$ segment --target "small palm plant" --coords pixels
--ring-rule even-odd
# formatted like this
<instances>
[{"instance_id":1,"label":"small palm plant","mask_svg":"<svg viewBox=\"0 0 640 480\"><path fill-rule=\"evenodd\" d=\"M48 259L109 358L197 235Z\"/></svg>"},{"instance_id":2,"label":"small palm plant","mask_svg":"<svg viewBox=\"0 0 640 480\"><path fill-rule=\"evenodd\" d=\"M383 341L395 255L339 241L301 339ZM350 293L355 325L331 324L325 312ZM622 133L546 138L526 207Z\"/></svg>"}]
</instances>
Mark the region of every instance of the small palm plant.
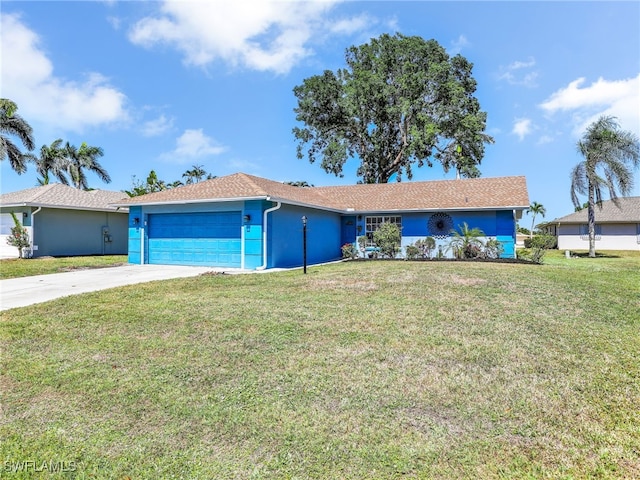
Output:
<instances>
[{"instance_id":1,"label":"small palm plant","mask_svg":"<svg viewBox=\"0 0 640 480\"><path fill-rule=\"evenodd\" d=\"M418 248L422 258L431 258L433 252L436 246L436 242L434 238L430 236L426 237L426 238L419 240L415 242L415 246Z\"/></svg>"},{"instance_id":2,"label":"small palm plant","mask_svg":"<svg viewBox=\"0 0 640 480\"><path fill-rule=\"evenodd\" d=\"M463 224L458 226L459 232L455 229L451 231L453 236L449 241L448 250L453 252L454 256L457 258L476 258L481 256L483 251L483 244L481 237L485 236L484 232L480 229L476 227L470 229L466 222L463 222Z\"/></svg>"}]
</instances>

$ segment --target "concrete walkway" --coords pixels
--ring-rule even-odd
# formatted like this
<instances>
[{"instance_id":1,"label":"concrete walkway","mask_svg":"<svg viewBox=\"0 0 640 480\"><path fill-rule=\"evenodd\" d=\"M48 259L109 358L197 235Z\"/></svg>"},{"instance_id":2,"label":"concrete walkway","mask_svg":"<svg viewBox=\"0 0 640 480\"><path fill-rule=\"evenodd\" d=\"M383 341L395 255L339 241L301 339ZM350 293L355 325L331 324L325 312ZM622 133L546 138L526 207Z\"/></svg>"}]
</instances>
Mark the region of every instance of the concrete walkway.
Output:
<instances>
[{"instance_id":1,"label":"concrete walkway","mask_svg":"<svg viewBox=\"0 0 640 480\"><path fill-rule=\"evenodd\" d=\"M0 311L44 302L61 297L151 281L196 276L207 272L224 271L231 274L230 269L220 269L208 267L171 266L163 265L128 265L124 266L100 268L81 270L70 272L0 280Z\"/></svg>"}]
</instances>

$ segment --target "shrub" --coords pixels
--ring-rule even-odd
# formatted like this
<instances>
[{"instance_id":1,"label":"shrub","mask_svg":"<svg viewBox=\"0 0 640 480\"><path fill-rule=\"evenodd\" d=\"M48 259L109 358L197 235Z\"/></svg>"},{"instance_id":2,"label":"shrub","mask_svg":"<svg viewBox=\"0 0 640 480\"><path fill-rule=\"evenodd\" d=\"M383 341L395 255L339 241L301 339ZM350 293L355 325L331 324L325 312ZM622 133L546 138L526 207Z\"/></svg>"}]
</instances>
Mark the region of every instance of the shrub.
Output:
<instances>
[{"instance_id":1,"label":"shrub","mask_svg":"<svg viewBox=\"0 0 640 480\"><path fill-rule=\"evenodd\" d=\"M358 257L358 250L355 246L355 245L351 243L346 243L348 244L344 244L341 248L342 252L342 258L345 259L354 259Z\"/></svg>"},{"instance_id":2,"label":"shrub","mask_svg":"<svg viewBox=\"0 0 640 480\"><path fill-rule=\"evenodd\" d=\"M536 263L542 264L546 251L546 250L554 248L557 244L557 240L553 235L537 235L530 239L526 239L525 242L525 248L521 253L517 254L519 258L524 258ZM526 240L530 240L528 243Z\"/></svg>"},{"instance_id":3,"label":"shrub","mask_svg":"<svg viewBox=\"0 0 640 480\"><path fill-rule=\"evenodd\" d=\"M435 238L429 236L423 239L416 241L414 245L418 248L420 255L424 258L431 258L432 253L436 246Z\"/></svg>"},{"instance_id":4,"label":"shrub","mask_svg":"<svg viewBox=\"0 0 640 480\"><path fill-rule=\"evenodd\" d=\"M406 259L413 260L419 257L421 253L420 249L415 245L410 245L406 246Z\"/></svg>"},{"instance_id":5,"label":"shrub","mask_svg":"<svg viewBox=\"0 0 640 480\"><path fill-rule=\"evenodd\" d=\"M374 242L379 249L382 256L391 258L395 258L396 254L400 248L401 238L400 228L395 223L386 222L381 224L375 232L373 232L373 238Z\"/></svg>"},{"instance_id":6,"label":"shrub","mask_svg":"<svg viewBox=\"0 0 640 480\"><path fill-rule=\"evenodd\" d=\"M489 239L485 242L483 256L490 259L496 259L500 257L504 250L503 246L501 242L494 238L495 239Z\"/></svg>"},{"instance_id":7,"label":"shrub","mask_svg":"<svg viewBox=\"0 0 640 480\"><path fill-rule=\"evenodd\" d=\"M12 227L10 235L7 239L7 244L18 248L19 258L24 258L25 249L28 249L30 246L30 241L28 233L26 229L22 225L19 221L14 212L11 212L12 217L14 222L14 227Z\"/></svg>"},{"instance_id":8,"label":"shrub","mask_svg":"<svg viewBox=\"0 0 640 480\"><path fill-rule=\"evenodd\" d=\"M524 246L529 249L534 248L553 249L557 247L557 239L554 235L543 234L541 235L536 235L532 237L524 239Z\"/></svg>"},{"instance_id":9,"label":"shrub","mask_svg":"<svg viewBox=\"0 0 640 480\"><path fill-rule=\"evenodd\" d=\"M359 236L357 239L358 246L360 251L364 254L366 250L367 238L367 237L363 235L364 236Z\"/></svg>"},{"instance_id":10,"label":"shrub","mask_svg":"<svg viewBox=\"0 0 640 480\"><path fill-rule=\"evenodd\" d=\"M470 228L465 221L460 227L459 225L460 232L452 230L452 237L449 241L448 249L453 252L454 256L457 258L464 258L468 259L481 257L483 253L483 244L479 237L484 236L484 232L476 227Z\"/></svg>"}]
</instances>

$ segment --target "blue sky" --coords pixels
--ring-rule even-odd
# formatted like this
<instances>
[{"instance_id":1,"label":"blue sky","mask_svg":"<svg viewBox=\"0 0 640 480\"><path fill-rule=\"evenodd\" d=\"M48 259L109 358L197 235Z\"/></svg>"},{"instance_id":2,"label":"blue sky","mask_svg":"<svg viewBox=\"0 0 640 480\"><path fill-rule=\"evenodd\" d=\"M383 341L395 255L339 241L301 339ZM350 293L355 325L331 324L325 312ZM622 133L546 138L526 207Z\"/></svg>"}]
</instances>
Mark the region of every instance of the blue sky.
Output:
<instances>
[{"instance_id":1,"label":"blue sky","mask_svg":"<svg viewBox=\"0 0 640 480\"><path fill-rule=\"evenodd\" d=\"M33 126L37 148L60 137L78 146L83 142L105 149L101 162L113 179L109 185L89 174L90 187L114 190L131 189L133 175L143 180L152 168L166 181L180 180L186 170L197 164L218 177L240 171L280 181L303 180L318 186L356 183L356 161L349 162L343 179L325 173L319 165L296 159L293 134L295 98L292 89L307 77L343 67L345 48L364 43L385 32L434 38L452 54L460 53L474 64L473 74L478 83L477 98L488 115L487 130L497 141L488 147L480 169L483 176L525 175L531 200L546 206L546 221L573 212L569 194L571 168L581 160L575 145L586 125L602 114L617 116L622 128L640 133L640 2L616 2L350 2L247 2L240 0L232 2L67 2L2 2L1 96L16 101L21 115ZM37 185L34 167L19 177L4 160L0 166L2 192L13 191ZM436 165L414 170L414 181L454 178ZM640 180L637 173L634 195L640 195ZM531 220L526 216L520 224L529 227Z\"/></svg>"}]
</instances>

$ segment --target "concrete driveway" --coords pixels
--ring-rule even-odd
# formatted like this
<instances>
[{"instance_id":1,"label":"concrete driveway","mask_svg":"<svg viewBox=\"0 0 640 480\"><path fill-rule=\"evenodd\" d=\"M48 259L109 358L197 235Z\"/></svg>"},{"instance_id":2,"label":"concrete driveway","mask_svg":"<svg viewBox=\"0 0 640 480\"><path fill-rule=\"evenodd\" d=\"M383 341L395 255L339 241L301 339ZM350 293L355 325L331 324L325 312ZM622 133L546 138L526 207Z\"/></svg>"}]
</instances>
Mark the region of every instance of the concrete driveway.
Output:
<instances>
[{"instance_id":1,"label":"concrete driveway","mask_svg":"<svg viewBox=\"0 0 640 480\"><path fill-rule=\"evenodd\" d=\"M70 272L0 280L0 310L22 307L62 297L127 285L176 278L197 276L204 273L224 270L210 267L200 267L153 265L128 265L124 266L100 268L74 271Z\"/></svg>"}]
</instances>

